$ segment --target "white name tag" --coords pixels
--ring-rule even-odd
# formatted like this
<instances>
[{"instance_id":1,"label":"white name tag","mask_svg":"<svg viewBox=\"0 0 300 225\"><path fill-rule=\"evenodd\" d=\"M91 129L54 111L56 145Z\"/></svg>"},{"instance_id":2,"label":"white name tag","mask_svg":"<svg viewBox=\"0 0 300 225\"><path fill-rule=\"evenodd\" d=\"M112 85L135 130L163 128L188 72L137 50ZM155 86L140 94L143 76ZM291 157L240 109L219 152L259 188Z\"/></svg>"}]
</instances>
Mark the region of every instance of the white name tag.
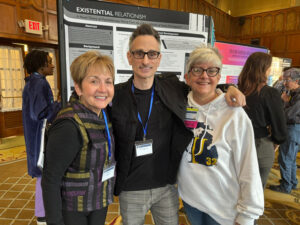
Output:
<instances>
[{"instance_id":1,"label":"white name tag","mask_svg":"<svg viewBox=\"0 0 300 225\"><path fill-rule=\"evenodd\" d=\"M153 148L152 146L153 142L150 138L149 140L141 141L136 141L135 144L136 153L136 157L147 155L149 155L153 153Z\"/></svg>"},{"instance_id":2,"label":"white name tag","mask_svg":"<svg viewBox=\"0 0 300 225\"><path fill-rule=\"evenodd\" d=\"M103 182L114 177L115 165L112 165L110 166L105 169L104 169L102 177L102 182Z\"/></svg>"}]
</instances>

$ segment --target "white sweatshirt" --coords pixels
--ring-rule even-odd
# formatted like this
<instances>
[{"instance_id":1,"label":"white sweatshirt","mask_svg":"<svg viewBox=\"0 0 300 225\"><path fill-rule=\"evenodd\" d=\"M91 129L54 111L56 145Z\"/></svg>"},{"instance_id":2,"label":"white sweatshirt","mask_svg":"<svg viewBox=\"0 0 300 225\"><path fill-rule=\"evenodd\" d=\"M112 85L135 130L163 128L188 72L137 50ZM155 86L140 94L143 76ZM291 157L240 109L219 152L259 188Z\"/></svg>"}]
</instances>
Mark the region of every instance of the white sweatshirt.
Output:
<instances>
[{"instance_id":1,"label":"white sweatshirt","mask_svg":"<svg viewBox=\"0 0 300 225\"><path fill-rule=\"evenodd\" d=\"M260 177L254 140L254 135L251 122L242 107L229 107L225 101L224 94L220 95L210 103L202 106L198 105L193 99L191 91L188 96L188 105L196 110L195 116L197 128L190 128L194 133L194 138L184 153L181 162L178 177L179 194L183 201L195 208L210 215L215 220L222 225L232 225L236 222L242 225L253 225L255 219L262 215L264 210L264 199L263 190ZM194 156L192 159L192 151ZM200 148L201 138L202 143Z\"/></svg>"}]
</instances>

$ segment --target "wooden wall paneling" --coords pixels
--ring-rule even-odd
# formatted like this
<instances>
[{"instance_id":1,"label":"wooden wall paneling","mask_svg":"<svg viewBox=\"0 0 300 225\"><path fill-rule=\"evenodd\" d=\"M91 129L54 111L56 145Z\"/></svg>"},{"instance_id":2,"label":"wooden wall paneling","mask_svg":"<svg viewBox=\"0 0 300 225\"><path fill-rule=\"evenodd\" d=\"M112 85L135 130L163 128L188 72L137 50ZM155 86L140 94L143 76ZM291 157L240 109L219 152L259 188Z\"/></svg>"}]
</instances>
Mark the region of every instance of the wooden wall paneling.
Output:
<instances>
[{"instance_id":1,"label":"wooden wall paneling","mask_svg":"<svg viewBox=\"0 0 300 225\"><path fill-rule=\"evenodd\" d=\"M218 29L220 25L220 21L221 13L217 11L214 18L213 17L214 24L216 31Z\"/></svg>"},{"instance_id":2,"label":"wooden wall paneling","mask_svg":"<svg viewBox=\"0 0 300 225\"><path fill-rule=\"evenodd\" d=\"M148 7L150 6L150 1L152 0L138 0L138 5L140 5Z\"/></svg>"},{"instance_id":3,"label":"wooden wall paneling","mask_svg":"<svg viewBox=\"0 0 300 225\"><path fill-rule=\"evenodd\" d=\"M262 33L271 33L272 31L273 20L272 15L267 15L263 17L263 28Z\"/></svg>"},{"instance_id":4,"label":"wooden wall paneling","mask_svg":"<svg viewBox=\"0 0 300 225\"><path fill-rule=\"evenodd\" d=\"M44 6L43 2L45 1L43 0L29 0L25 1L20 1L21 4L20 5L25 8L32 7L39 11L43 11Z\"/></svg>"},{"instance_id":5,"label":"wooden wall paneling","mask_svg":"<svg viewBox=\"0 0 300 225\"><path fill-rule=\"evenodd\" d=\"M275 35L277 36L272 36L271 44L270 49L271 51L276 52L285 52L286 50L286 35Z\"/></svg>"},{"instance_id":6,"label":"wooden wall paneling","mask_svg":"<svg viewBox=\"0 0 300 225\"><path fill-rule=\"evenodd\" d=\"M205 8L204 15L206 15L210 16L211 15L210 10L210 6L206 5Z\"/></svg>"},{"instance_id":7,"label":"wooden wall paneling","mask_svg":"<svg viewBox=\"0 0 300 225\"><path fill-rule=\"evenodd\" d=\"M198 13L201 14L205 14L205 7L206 7L204 3L203 2L199 2L198 0Z\"/></svg>"},{"instance_id":8,"label":"wooden wall paneling","mask_svg":"<svg viewBox=\"0 0 300 225\"><path fill-rule=\"evenodd\" d=\"M149 0L149 7L154 8L160 8L160 0Z\"/></svg>"},{"instance_id":9,"label":"wooden wall paneling","mask_svg":"<svg viewBox=\"0 0 300 225\"><path fill-rule=\"evenodd\" d=\"M47 0L47 9L50 10L57 11L57 6L56 2L58 1L54 0Z\"/></svg>"},{"instance_id":10,"label":"wooden wall paneling","mask_svg":"<svg viewBox=\"0 0 300 225\"><path fill-rule=\"evenodd\" d=\"M196 13L201 14L200 11L199 7L200 7L199 1L197 0L193 0L193 5L192 3L193 11L192 12Z\"/></svg>"},{"instance_id":11,"label":"wooden wall paneling","mask_svg":"<svg viewBox=\"0 0 300 225\"><path fill-rule=\"evenodd\" d=\"M277 13L279 14L274 15L274 32L282 32L284 29L284 15L286 14L282 13Z\"/></svg>"},{"instance_id":12,"label":"wooden wall paneling","mask_svg":"<svg viewBox=\"0 0 300 225\"><path fill-rule=\"evenodd\" d=\"M287 58L291 58L292 60L292 66L298 66L299 68L300 64L300 52L296 52L298 53L286 53L285 56Z\"/></svg>"},{"instance_id":13,"label":"wooden wall paneling","mask_svg":"<svg viewBox=\"0 0 300 225\"><path fill-rule=\"evenodd\" d=\"M21 135L23 134L22 115L22 111L15 111L11 112L0 112L0 138L8 137L10 136L17 135Z\"/></svg>"},{"instance_id":14,"label":"wooden wall paneling","mask_svg":"<svg viewBox=\"0 0 300 225\"><path fill-rule=\"evenodd\" d=\"M226 26L225 30L226 28L226 36L227 38L232 37L231 31L232 33L233 31L231 28L231 24L233 23L231 17L232 16L227 15L226 18L227 16L226 23L225 28Z\"/></svg>"},{"instance_id":15,"label":"wooden wall paneling","mask_svg":"<svg viewBox=\"0 0 300 225\"><path fill-rule=\"evenodd\" d=\"M260 44L260 45L269 49L271 48L272 38L272 36L263 36L265 37L261 37Z\"/></svg>"},{"instance_id":16,"label":"wooden wall paneling","mask_svg":"<svg viewBox=\"0 0 300 225\"><path fill-rule=\"evenodd\" d=\"M186 0L177 0L177 11L186 11Z\"/></svg>"},{"instance_id":17,"label":"wooden wall paneling","mask_svg":"<svg viewBox=\"0 0 300 225\"><path fill-rule=\"evenodd\" d=\"M296 21L297 19L296 26L296 31L300 31L300 9L296 10Z\"/></svg>"},{"instance_id":18,"label":"wooden wall paneling","mask_svg":"<svg viewBox=\"0 0 300 225\"><path fill-rule=\"evenodd\" d=\"M45 34L48 34L48 39L54 41L58 41L58 37L57 20L57 15L55 15L48 13L48 29L49 29L48 31L44 31Z\"/></svg>"},{"instance_id":19,"label":"wooden wall paneling","mask_svg":"<svg viewBox=\"0 0 300 225\"><path fill-rule=\"evenodd\" d=\"M0 21L0 33L12 34L16 34L18 30L18 27L16 23L17 19L17 12L16 5L14 5L6 3L0 3L0 16L1 14Z\"/></svg>"},{"instance_id":20,"label":"wooden wall paneling","mask_svg":"<svg viewBox=\"0 0 300 225\"><path fill-rule=\"evenodd\" d=\"M225 33L224 30L224 14L221 13L220 16L218 26L215 28L219 30L217 31L220 32L222 36L226 36L223 34ZM214 16L213 18L215 18Z\"/></svg>"},{"instance_id":21,"label":"wooden wall paneling","mask_svg":"<svg viewBox=\"0 0 300 225\"><path fill-rule=\"evenodd\" d=\"M300 52L300 33L296 34L292 34L288 35L287 40L287 48L289 52Z\"/></svg>"},{"instance_id":22,"label":"wooden wall paneling","mask_svg":"<svg viewBox=\"0 0 300 225\"><path fill-rule=\"evenodd\" d=\"M177 3L178 0L169 0L169 9L173 10L177 10L178 5L178 1Z\"/></svg>"},{"instance_id":23,"label":"wooden wall paneling","mask_svg":"<svg viewBox=\"0 0 300 225\"><path fill-rule=\"evenodd\" d=\"M286 30L288 31L292 31L296 30L297 24L297 15L295 11L291 11L293 12L287 12L286 21Z\"/></svg>"},{"instance_id":24,"label":"wooden wall paneling","mask_svg":"<svg viewBox=\"0 0 300 225\"><path fill-rule=\"evenodd\" d=\"M253 19L253 33L255 34L259 34L261 33L262 25L262 17L260 16L254 16Z\"/></svg>"},{"instance_id":25,"label":"wooden wall paneling","mask_svg":"<svg viewBox=\"0 0 300 225\"><path fill-rule=\"evenodd\" d=\"M193 0L186 0L185 9L186 12L193 12L194 14L195 11L193 5Z\"/></svg>"},{"instance_id":26,"label":"wooden wall paneling","mask_svg":"<svg viewBox=\"0 0 300 225\"><path fill-rule=\"evenodd\" d=\"M170 9L170 0L160 0L160 8L165 9Z\"/></svg>"},{"instance_id":27,"label":"wooden wall paneling","mask_svg":"<svg viewBox=\"0 0 300 225\"><path fill-rule=\"evenodd\" d=\"M251 33L252 22L252 18L250 17L246 17L245 20L244 24L243 24L241 32L242 32L242 36L241 34L242 38L244 36L250 35Z\"/></svg>"}]
</instances>

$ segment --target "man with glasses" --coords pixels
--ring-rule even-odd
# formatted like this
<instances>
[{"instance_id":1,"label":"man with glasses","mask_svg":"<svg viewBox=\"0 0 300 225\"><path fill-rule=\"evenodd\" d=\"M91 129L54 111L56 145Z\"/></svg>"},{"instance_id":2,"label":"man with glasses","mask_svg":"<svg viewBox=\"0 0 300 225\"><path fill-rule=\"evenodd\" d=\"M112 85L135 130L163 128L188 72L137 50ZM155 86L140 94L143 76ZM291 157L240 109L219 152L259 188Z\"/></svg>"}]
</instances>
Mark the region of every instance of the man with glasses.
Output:
<instances>
[{"instance_id":1,"label":"man with glasses","mask_svg":"<svg viewBox=\"0 0 300 225\"><path fill-rule=\"evenodd\" d=\"M288 133L287 139L284 143L280 145L278 160L280 167L280 172L281 176L280 185L271 185L269 189L279 192L286 193L290 193L292 189L297 189L298 180L296 175L297 169L296 159L299 148L300 142L300 69L296 68L292 68L285 71L283 75L283 80L285 87L286 91L284 91L281 97L285 103L284 108L287 123Z\"/></svg>"},{"instance_id":2,"label":"man with glasses","mask_svg":"<svg viewBox=\"0 0 300 225\"><path fill-rule=\"evenodd\" d=\"M119 198L122 221L124 225L142 225L148 210L151 210L156 225L178 225L178 193L175 184L179 163L184 150L192 138L192 133L185 128L184 122L186 99L188 88L184 83L178 81L177 77L171 74L155 75L161 61L160 46L160 37L157 31L150 25L142 23L132 34L129 41L129 50L127 54L128 62L132 67L133 75L127 82L116 85L112 108L112 120L116 142L117 176L116 180L115 193ZM243 103L243 97L237 94L236 98L241 106ZM239 92L233 89L233 93ZM230 103L234 105L235 101Z\"/></svg>"}]
</instances>

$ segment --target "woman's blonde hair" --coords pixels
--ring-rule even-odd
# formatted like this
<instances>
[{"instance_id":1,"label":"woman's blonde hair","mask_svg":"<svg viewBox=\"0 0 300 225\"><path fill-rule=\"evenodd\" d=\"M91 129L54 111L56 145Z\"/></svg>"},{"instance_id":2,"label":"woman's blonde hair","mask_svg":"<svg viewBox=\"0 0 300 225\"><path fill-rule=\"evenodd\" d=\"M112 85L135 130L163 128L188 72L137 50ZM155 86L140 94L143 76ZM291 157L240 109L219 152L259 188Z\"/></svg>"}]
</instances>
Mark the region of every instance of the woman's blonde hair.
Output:
<instances>
[{"instance_id":1,"label":"woman's blonde hair","mask_svg":"<svg viewBox=\"0 0 300 225\"><path fill-rule=\"evenodd\" d=\"M218 50L219 49L214 48L210 46L198 46L200 47L196 47L190 54L189 58L187 62L186 69L186 73L188 73L192 68L195 64L200 63L211 63L215 65L217 67L222 68L222 57Z\"/></svg>"},{"instance_id":2,"label":"woman's blonde hair","mask_svg":"<svg viewBox=\"0 0 300 225\"><path fill-rule=\"evenodd\" d=\"M104 71L108 71L111 75L114 81L114 65L112 60L109 56L105 55L103 55L98 51L89 51L77 57L72 63L70 68L71 74L73 81L81 87L82 82L86 75L89 68L97 65L104 69L102 70Z\"/></svg>"}]
</instances>

